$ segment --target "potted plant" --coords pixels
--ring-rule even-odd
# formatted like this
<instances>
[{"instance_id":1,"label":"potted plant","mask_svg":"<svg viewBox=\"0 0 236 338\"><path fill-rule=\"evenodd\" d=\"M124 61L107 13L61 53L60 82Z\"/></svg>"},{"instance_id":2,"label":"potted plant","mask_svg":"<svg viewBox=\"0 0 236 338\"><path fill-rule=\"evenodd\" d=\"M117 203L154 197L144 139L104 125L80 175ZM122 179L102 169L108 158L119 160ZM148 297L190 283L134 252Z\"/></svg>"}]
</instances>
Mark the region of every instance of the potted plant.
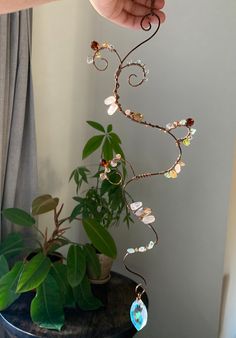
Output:
<instances>
[{"instance_id":1,"label":"potted plant","mask_svg":"<svg viewBox=\"0 0 236 338\"><path fill-rule=\"evenodd\" d=\"M114 132L111 123L105 128L100 123L93 121L86 121L89 125L99 133L91 137L86 143L83 149L82 156L83 160L94 154L98 150L100 153L94 170L87 166L80 166L74 169L69 180L73 179L76 185L76 195L73 199L77 202L71 215L71 221L79 216L82 220L85 231L89 236L93 244L96 242L93 237L92 228L97 228L106 230L115 225L119 224L121 220L129 226L132 221L131 215L126 202L122 185L126 176L126 165L125 156L121 144L121 138ZM111 258L105 257L110 255L106 255L105 248L95 245L101 266L101 274L99 279L96 278L89 267L88 270L90 280L94 283L101 283L109 280L109 275L112 262Z\"/></svg>"},{"instance_id":2,"label":"potted plant","mask_svg":"<svg viewBox=\"0 0 236 338\"><path fill-rule=\"evenodd\" d=\"M65 237L65 233L70 227L71 217L61 217L63 207L58 198L54 198L50 195L44 195L36 198L32 203L32 209L30 213L18 208L10 208L2 211L3 216L13 224L21 226L34 228L40 237L36 239L38 246L32 250L24 246L22 236L18 233L12 233L0 245L0 312L9 306L23 293L30 292L33 294L30 308L30 314L33 322L43 328L61 330L64 324L64 308L78 306L83 310L95 310L102 306L101 301L93 295L87 275L88 265L95 275L99 277L100 271L100 266L95 251L94 247L99 247L101 251L115 258L116 254L116 247L114 241L108 231L102 227L96 227L89 221L89 237L92 243L82 245L74 242ZM50 233L48 226L43 233L36 225L36 216L49 212L53 213L53 228ZM12 256L23 252L26 254L25 258L19 260L9 268L8 260ZM63 257L58 251L63 245L69 245L67 257Z\"/></svg>"}]
</instances>

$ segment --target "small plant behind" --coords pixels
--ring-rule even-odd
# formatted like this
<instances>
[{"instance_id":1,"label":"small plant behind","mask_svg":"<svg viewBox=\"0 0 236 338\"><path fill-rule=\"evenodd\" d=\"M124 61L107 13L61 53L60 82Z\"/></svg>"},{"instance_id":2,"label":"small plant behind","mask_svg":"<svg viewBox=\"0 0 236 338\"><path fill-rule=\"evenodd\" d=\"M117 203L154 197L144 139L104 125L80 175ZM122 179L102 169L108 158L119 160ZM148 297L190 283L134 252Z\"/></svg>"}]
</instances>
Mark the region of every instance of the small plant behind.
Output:
<instances>
[{"instance_id":1,"label":"small plant behind","mask_svg":"<svg viewBox=\"0 0 236 338\"><path fill-rule=\"evenodd\" d=\"M14 302L22 293L34 291L37 293L33 297L30 308L30 314L33 321L42 328L61 330L64 324L64 308L78 306L83 310L95 310L102 306L101 301L92 294L90 283L87 276L87 266L89 265L95 275L99 276L100 272L100 267L94 247L99 247L100 251L113 258L116 258L116 246L114 240L106 229L102 228L97 228L95 233L92 223L90 226L90 231L88 234L92 244L88 244L82 245L71 241L65 237L65 233L70 227L69 221L71 221L71 217L61 218L63 204L60 205L58 198L54 198L50 195L44 195L36 198L32 203L32 212L28 213L21 209L15 208L6 209L2 211L3 216L13 224L25 227L30 227L35 229L41 238L38 242L38 247L22 260L17 261L10 269L7 259L24 251L29 253L23 242L22 236L18 233L12 233L0 245L0 311L4 310ZM53 213L53 230L49 236L48 226L43 234L36 225L36 216L49 212ZM66 245L70 245L66 259L57 250Z\"/></svg>"},{"instance_id":2,"label":"small plant behind","mask_svg":"<svg viewBox=\"0 0 236 338\"><path fill-rule=\"evenodd\" d=\"M128 208L122 187L123 181L126 176L126 165L125 156L121 146L122 143L120 137L114 132L111 124L108 125L106 129L100 124L94 121L87 121L88 125L100 132L88 140L84 147L82 155L82 159L86 159L99 149L100 153L99 160L93 172L88 166L80 166L73 170L69 180L75 180L77 196L73 198L77 203L71 215L71 221L79 216L81 217L85 230L93 238L91 228L97 227L107 229L113 225L118 225L121 220L128 226L133 222ZM102 252L101 248L95 246L97 250ZM104 167L106 171L106 175L104 177ZM84 188L85 183L89 188ZM122 158L122 162L117 160ZM109 180L105 179L109 175Z\"/></svg>"}]
</instances>

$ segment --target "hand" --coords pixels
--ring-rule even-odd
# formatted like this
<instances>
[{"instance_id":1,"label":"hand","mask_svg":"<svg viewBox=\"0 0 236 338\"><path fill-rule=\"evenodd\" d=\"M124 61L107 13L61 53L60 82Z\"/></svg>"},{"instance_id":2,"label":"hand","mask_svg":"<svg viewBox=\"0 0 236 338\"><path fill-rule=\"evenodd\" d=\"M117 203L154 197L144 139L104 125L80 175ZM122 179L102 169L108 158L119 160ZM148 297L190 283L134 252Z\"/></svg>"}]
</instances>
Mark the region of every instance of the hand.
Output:
<instances>
[{"instance_id":1,"label":"hand","mask_svg":"<svg viewBox=\"0 0 236 338\"><path fill-rule=\"evenodd\" d=\"M151 8L151 0L90 0L91 4L100 15L117 24L124 27L132 28L137 29L141 28L140 24L141 20L144 15L149 13ZM165 19L165 15L160 9L164 8L165 0L155 0L153 6L153 12L158 15L163 23ZM153 15L150 19L150 23L157 23L157 18Z\"/></svg>"}]
</instances>

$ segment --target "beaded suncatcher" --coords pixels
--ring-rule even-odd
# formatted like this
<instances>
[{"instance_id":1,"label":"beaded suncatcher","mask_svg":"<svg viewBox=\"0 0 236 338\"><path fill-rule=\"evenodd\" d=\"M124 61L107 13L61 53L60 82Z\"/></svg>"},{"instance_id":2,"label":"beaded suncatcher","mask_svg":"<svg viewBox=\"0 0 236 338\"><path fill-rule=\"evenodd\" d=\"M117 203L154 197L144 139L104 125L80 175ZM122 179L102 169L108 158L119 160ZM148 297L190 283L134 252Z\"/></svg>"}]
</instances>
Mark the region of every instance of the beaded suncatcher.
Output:
<instances>
[{"instance_id":1,"label":"beaded suncatcher","mask_svg":"<svg viewBox=\"0 0 236 338\"><path fill-rule=\"evenodd\" d=\"M170 167L162 171L146 172L137 174L131 164L118 153L113 160L104 160L100 163L104 170L100 175L100 179L107 180L112 184L118 185L122 185L124 195L126 199L127 206L134 216L153 232L155 238L147 244L133 248L128 248L123 259L124 265L127 270L141 279L142 283L138 284L135 289L136 298L132 304L130 310L130 317L133 324L138 331L146 325L148 317L147 309L141 298L145 292L147 283L145 278L137 272L132 270L127 264L127 258L131 255L138 253L144 253L152 249L157 245L159 240L157 232L154 227L155 217L149 207L145 207L141 201L130 201L127 191L128 185L133 182L150 177L158 176L162 175L169 179L173 179L177 178L185 164L182 159L182 146L189 146L196 131L193 127L195 121L191 118L188 118L173 122L163 126L145 120L143 114L132 110L132 108L123 108L120 99L119 91L120 87L120 74L131 67L136 67L141 70L142 76L141 80L136 79L139 77L133 72L128 78L128 84L133 87L137 87L143 84L147 79L148 71L144 63L140 61L127 61L131 54L154 37L160 29L160 18L154 12L152 7L150 12L143 17L140 23L142 30L147 32L151 31L152 27L149 18L154 15L157 20L157 25L155 31L146 39L133 48L122 58L114 46L109 43L99 43L94 41L90 44L94 54L87 59L87 64L93 64L98 71L105 71L109 65L107 59L102 56L102 52L105 50L110 52L116 56L118 60L118 67L115 73L115 84L112 95L106 98L104 102L108 107L108 115L112 115L117 111L132 122L137 123L146 127L156 129L170 136L178 150L178 154L177 158ZM132 173L132 177L126 180L119 168L119 164L125 163L129 165ZM173 133L179 128L186 128L186 133L184 137L179 138ZM119 179L111 180L111 172L114 178L114 171Z\"/></svg>"}]
</instances>

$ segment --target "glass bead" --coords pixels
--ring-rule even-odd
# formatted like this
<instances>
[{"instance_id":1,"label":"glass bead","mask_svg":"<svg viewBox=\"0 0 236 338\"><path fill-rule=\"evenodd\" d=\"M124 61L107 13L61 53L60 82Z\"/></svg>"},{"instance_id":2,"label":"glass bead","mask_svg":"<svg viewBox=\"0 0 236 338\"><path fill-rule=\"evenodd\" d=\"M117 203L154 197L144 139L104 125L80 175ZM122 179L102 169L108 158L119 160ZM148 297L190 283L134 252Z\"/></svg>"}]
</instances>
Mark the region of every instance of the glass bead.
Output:
<instances>
[{"instance_id":1,"label":"glass bead","mask_svg":"<svg viewBox=\"0 0 236 338\"><path fill-rule=\"evenodd\" d=\"M117 160L121 160L121 155L120 154L116 154L115 159Z\"/></svg>"},{"instance_id":2,"label":"glass bead","mask_svg":"<svg viewBox=\"0 0 236 338\"><path fill-rule=\"evenodd\" d=\"M130 310L130 316L132 324L134 325L137 331L139 331L145 327L147 323L148 316L147 309L145 305L141 299L136 299L132 304Z\"/></svg>"},{"instance_id":3,"label":"glass bead","mask_svg":"<svg viewBox=\"0 0 236 338\"><path fill-rule=\"evenodd\" d=\"M188 118L186 121L186 126L190 127L194 125L194 120L192 118Z\"/></svg>"},{"instance_id":4,"label":"glass bead","mask_svg":"<svg viewBox=\"0 0 236 338\"><path fill-rule=\"evenodd\" d=\"M107 112L109 116L110 114L110 116L114 114L117 110L118 109L118 105L116 103L112 103L108 109Z\"/></svg>"},{"instance_id":5,"label":"glass bead","mask_svg":"<svg viewBox=\"0 0 236 338\"><path fill-rule=\"evenodd\" d=\"M96 41L92 41L91 44L91 49L95 50L95 51L99 49L99 43Z\"/></svg>"},{"instance_id":6,"label":"glass bead","mask_svg":"<svg viewBox=\"0 0 236 338\"><path fill-rule=\"evenodd\" d=\"M178 162L178 164L176 164L175 169L175 170L178 175L181 171L181 166Z\"/></svg>"},{"instance_id":7,"label":"glass bead","mask_svg":"<svg viewBox=\"0 0 236 338\"><path fill-rule=\"evenodd\" d=\"M100 173L100 179L102 180L106 180L107 179L107 175L104 173Z\"/></svg>"},{"instance_id":8,"label":"glass bead","mask_svg":"<svg viewBox=\"0 0 236 338\"><path fill-rule=\"evenodd\" d=\"M177 178L177 172L175 170L171 170L170 173L170 177L174 179Z\"/></svg>"},{"instance_id":9,"label":"glass bead","mask_svg":"<svg viewBox=\"0 0 236 338\"><path fill-rule=\"evenodd\" d=\"M142 207L143 203L141 202L134 202L130 204L130 207L132 211L135 211Z\"/></svg>"},{"instance_id":10,"label":"glass bead","mask_svg":"<svg viewBox=\"0 0 236 338\"><path fill-rule=\"evenodd\" d=\"M183 119L184 120L179 121L179 125L184 126L185 126L187 121Z\"/></svg>"},{"instance_id":11,"label":"glass bead","mask_svg":"<svg viewBox=\"0 0 236 338\"><path fill-rule=\"evenodd\" d=\"M146 216L142 218L142 222L145 224L150 224L154 222L155 222L155 217L153 215L150 215Z\"/></svg>"},{"instance_id":12,"label":"glass bead","mask_svg":"<svg viewBox=\"0 0 236 338\"><path fill-rule=\"evenodd\" d=\"M141 252L141 253L146 251L146 249L143 245L142 247L139 247L139 252Z\"/></svg>"},{"instance_id":13,"label":"glass bead","mask_svg":"<svg viewBox=\"0 0 236 338\"><path fill-rule=\"evenodd\" d=\"M190 140L187 138L186 137L183 141L183 143L185 146L189 146L190 144Z\"/></svg>"},{"instance_id":14,"label":"glass bead","mask_svg":"<svg viewBox=\"0 0 236 338\"><path fill-rule=\"evenodd\" d=\"M93 62L93 57L89 56L87 58L87 64L92 64Z\"/></svg>"},{"instance_id":15,"label":"glass bead","mask_svg":"<svg viewBox=\"0 0 236 338\"><path fill-rule=\"evenodd\" d=\"M190 130L191 135L194 135L196 133L196 129L192 128Z\"/></svg>"},{"instance_id":16,"label":"glass bead","mask_svg":"<svg viewBox=\"0 0 236 338\"><path fill-rule=\"evenodd\" d=\"M153 241L150 241L150 242L147 247L148 250L154 249L153 248L155 244Z\"/></svg>"},{"instance_id":17,"label":"glass bead","mask_svg":"<svg viewBox=\"0 0 236 338\"><path fill-rule=\"evenodd\" d=\"M117 162L113 160L111 160L110 164L113 168L117 167Z\"/></svg>"},{"instance_id":18,"label":"glass bead","mask_svg":"<svg viewBox=\"0 0 236 338\"><path fill-rule=\"evenodd\" d=\"M131 254L135 253L135 249L131 248L128 248L127 251L127 253Z\"/></svg>"},{"instance_id":19,"label":"glass bead","mask_svg":"<svg viewBox=\"0 0 236 338\"><path fill-rule=\"evenodd\" d=\"M167 172L163 175L167 178L170 178L170 174L171 173Z\"/></svg>"},{"instance_id":20,"label":"glass bead","mask_svg":"<svg viewBox=\"0 0 236 338\"><path fill-rule=\"evenodd\" d=\"M166 129L170 130L171 129L175 128L174 124L173 123L169 123L166 125Z\"/></svg>"},{"instance_id":21,"label":"glass bead","mask_svg":"<svg viewBox=\"0 0 236 338\"><path fill-rule=\"evenodd\" d=\"M131 114L131 110L129 109L128 108L125 112L125 114L129 116Z\"/></svg>"},{"instance_id":22,"label":"glass bead","mask_svg":"<svg viewBox=\"0 0 236 338\"><path fill-rule=\"evenodd\" d=\"M115 103L116 99L114 96L111 96L107 97L104 101L105 105L110 105L114 103Z\"/></svg>"}]
</instances>

